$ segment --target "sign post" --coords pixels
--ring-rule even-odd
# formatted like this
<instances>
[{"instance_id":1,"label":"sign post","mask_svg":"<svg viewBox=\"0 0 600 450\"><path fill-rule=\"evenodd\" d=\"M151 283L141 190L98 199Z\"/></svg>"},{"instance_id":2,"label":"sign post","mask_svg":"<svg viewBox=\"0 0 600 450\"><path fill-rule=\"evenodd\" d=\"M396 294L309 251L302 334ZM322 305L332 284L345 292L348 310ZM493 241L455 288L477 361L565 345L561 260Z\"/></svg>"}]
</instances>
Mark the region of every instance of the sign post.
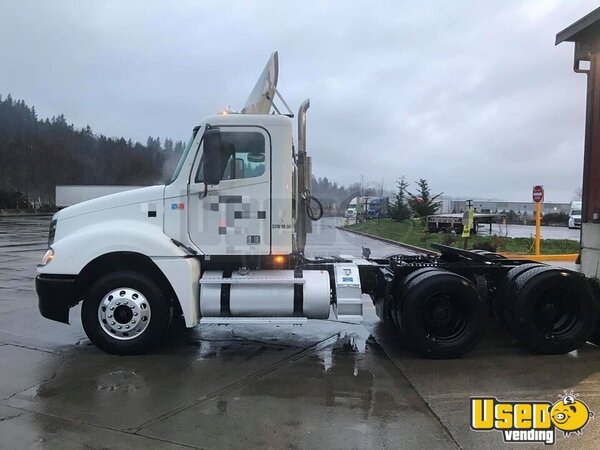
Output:
<instances>
[{"instance_id":1,"label":"sign post","mask_svg":"<svg viewBox=\"0 0 600 450\"><path fill-rule=\"evenodd\" d=\"M535 254L540 256L541 232L541 210L542 202L544 197L544 193L543 186L539 185L533 186L532 197L536 205L536 224L535 247Z\"/></svg>"},{"instance_id":2,"label":"sign post","mask_svg":"<svg viewBox=\"0 0 600 450\"><path fill-rule=\"evenodd\" d=\"M467 200L467 210L463 214L462 222L463 226L463 231L462 236L464 239L464 243L463 247L466 251L468 247L468 239L471 233L471 229L473 228L474 215L474 211L472 207L472 200Z\"/></svg>"}]
</instances>

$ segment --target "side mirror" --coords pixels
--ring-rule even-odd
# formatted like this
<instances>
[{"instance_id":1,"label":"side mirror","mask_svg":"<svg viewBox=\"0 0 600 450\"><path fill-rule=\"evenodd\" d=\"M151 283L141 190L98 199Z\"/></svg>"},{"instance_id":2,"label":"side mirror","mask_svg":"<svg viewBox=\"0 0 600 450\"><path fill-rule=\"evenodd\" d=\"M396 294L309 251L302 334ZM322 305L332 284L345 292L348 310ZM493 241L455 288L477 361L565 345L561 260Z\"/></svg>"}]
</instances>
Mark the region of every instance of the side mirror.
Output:
<instances>
[{"instance_id":1,"label":"side mirror","mask_svg":"<svg viewBox=\"0 0 600 450\"><path fill-rule=\"evenodd\" d=\"M203 180L206 185L218 185L221 180L221 160L222 148L221 135L219 129L210 129L204 135L204 147L202 159L203 175Z\"/></svg>"}]
</instances>

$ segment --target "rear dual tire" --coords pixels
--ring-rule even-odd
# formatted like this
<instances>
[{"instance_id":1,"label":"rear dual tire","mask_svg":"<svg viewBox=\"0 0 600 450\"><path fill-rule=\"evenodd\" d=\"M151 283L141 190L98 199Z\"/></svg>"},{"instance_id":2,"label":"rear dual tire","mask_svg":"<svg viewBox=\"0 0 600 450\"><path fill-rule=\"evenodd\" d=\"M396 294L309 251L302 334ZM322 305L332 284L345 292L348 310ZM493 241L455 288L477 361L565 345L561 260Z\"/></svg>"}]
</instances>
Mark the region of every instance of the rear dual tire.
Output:
<instances>
[{"instance_id":1,"label":"rear dual tire","mask_svg":"<svg viewBox=\"0 0 600 450\"><path fill-rule=\"evenodd\" d=\"M547 266L523 265L520 273L514 272L504 292L503 309L505 325L511 334L518 339L523 346L535 352L545 354L564 354L579 348L590 338L596 326L599 310L598 303L591 290L587 280L579 274Z\"/></svg>"},{"instance_id":2,"label":"rear dual tire","mask_svg":"<svg viewBox=\"0 0 600 450\"><path fill-rule=\"evenodd\" d=\"M415 278L423 274L441 270L436 267L425 267L414 271L407 275L396 288L394 293L388 297L388 307L387 309L390 320L402 334L401 321L400 317L402 313L401 308L402 302L401 300L407 295L407 288Z\"/></svg>"},{"instance_id":3,"label":"rear dual tire","mask_svg":"<svg viewBox=\"0 0 600 450\"><path fill-rule=\"evenodd\" d=\"M472 350L478 343L485 332L486 314L485 304L481 299L477 290L469 280L452 272L436 268L424 268L409 274L403 281L394 298L395 302L392 314L394 321L412 348L425 357L436 359L447 359L460 357Z\"/></svg>"},{"instance_id":4,"label":"rear dual tire","mask_svg":"<svg viewBox=\"0 0 600 450\"><path fill-rule=\"evenodd\" d=\"M518 276L532 269L545 266L538 263L526 263L510 269L500 284L494 297L493 304L494 314L504 328L510 331L510 321L507 317L512 313L512 301L516 294L515 289L516 289L515 282Z\"/></svg>"}]
</instances>

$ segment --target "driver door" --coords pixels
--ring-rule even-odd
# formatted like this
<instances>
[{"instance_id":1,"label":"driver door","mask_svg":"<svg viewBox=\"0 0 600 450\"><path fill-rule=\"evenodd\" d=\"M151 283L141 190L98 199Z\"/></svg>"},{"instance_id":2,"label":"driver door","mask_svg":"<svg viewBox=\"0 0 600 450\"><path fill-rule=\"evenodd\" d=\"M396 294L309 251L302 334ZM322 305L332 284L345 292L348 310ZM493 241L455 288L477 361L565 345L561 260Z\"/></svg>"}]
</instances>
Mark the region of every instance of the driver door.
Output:
<instances>
[{"instance_id":1,"label":"driver door","mask_svg":"<svg viewBox=\"0 0 600 450\"><path fill-rule=\"evenodd\" d=\"M221 182L217 185L208 187L206 195L203 179L201 158L197 158L191 173L188 189L188 231L190 239L205 255L270 255L271 207L271 143L268 133L261 127L220 126L222 147L221 164ZM203 142L199 154L203 153Z\"/></svg>"}]
</instances>

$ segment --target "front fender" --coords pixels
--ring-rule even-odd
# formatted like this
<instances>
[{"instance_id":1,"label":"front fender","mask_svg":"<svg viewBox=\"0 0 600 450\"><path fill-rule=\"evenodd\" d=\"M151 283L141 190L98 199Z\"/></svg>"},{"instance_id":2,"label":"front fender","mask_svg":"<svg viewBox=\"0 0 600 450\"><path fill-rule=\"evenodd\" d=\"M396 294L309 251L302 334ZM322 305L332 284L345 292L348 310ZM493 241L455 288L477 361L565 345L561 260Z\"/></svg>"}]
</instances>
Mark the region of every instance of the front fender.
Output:
<instances>
[{"instance_id":1,"label":"front fender","mask_svg":"<svg viewBox=\"0 0 600 450\"><path fill-rule=\"evenodd\" d=\"M36 284L41 306L40 310L45 317L68 323L68 310L75 299L65 295L62 303L58 305L55 296L44 295L43 284L40 280L51 280L68 278L72 280L92 261L106 254L128 252L147 256L152 260L170 283L178 299L188 327L194 327L199 321L198 298L198 280L200 276L200 262L195 258L191 258L156 226L127 220L103 222L82 228L53 243L54 257L47 265L38 267L39 276Z\"/></svg>"},{"instance_id":2,"label":"front fender","mask_svg":"<svg viewBox=\"0 0 600 450\"><path fill-rule=\"evenodd\" d=\"M54 251L54 256L51 262L38 268L38 273L45 274L76 275L91 261L98 257L108 253L117 252L132 252L141 254L153 258L179 258L189 256L184 250L174 244L168 236L164 234L160 228L146 223L128 220L116 220L108 222L102 222L83 227L55 242L51 246Z\"/></svg>"}]
</instances>

